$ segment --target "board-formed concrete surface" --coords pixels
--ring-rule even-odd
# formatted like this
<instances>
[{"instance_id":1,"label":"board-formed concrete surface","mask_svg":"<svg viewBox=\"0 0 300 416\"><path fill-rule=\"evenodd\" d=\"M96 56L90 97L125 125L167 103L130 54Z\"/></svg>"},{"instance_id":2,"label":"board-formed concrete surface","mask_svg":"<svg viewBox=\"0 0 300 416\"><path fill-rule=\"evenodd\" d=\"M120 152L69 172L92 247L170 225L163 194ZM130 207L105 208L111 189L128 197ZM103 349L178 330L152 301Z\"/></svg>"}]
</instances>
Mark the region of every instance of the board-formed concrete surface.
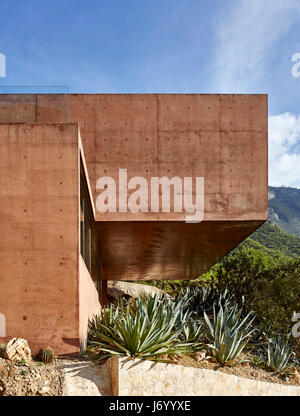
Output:
<instances>
[{"instance_id":1,"label":"board-formed concrete surface","mask_svg":"<svg viewBox=\"0 0 300 416\"><path fill-rule=\"evenodd\" d=\"M128 168L128 177L141 176L148 178L155 176L205 177L205 220L264 220L266 216L267 202L267 95L253 94L72 94L9 95L0 94L0 123L25 122L74 122L79 124L88 171L94 197L96 196L96 180L103 176L112 176L118 181L119 168ZM95 219L102 221L183 220L183 215L176 213L140 213L121 212L102 214L98 212Z\"/></svg>"},{"instance_id":2,"label":"board-formed concrete surface","mask_svg":"<svg viewBox=\"0 0 300 416\"><path fill-rule=\"evenodd\" d=\"M184 213L172 212L150 212L150 197L148 212L95 212L102 257L101 261L104 273L103 279L111 280L166 279L188 279L195 278L220 259L246 237L267 220L267 172L268 168L267 153L267 96L256 94L248 95L228 94L61 94L1 95L0 96L0 122L75 122L79 124L90 183L95 206L99 192L96 188L97 180L105 175L115 179L118 187L119 169L127 169L128 180L134 176L143 177L149 182L152 177L204 177L204 221L199 224L186 224Z\"/></svg>"},{"instance_id":3,"label":"board-formed concrete surface","mask_svg":"<svg viewBox=\"0 0 300 416\"><path fill-rule=\"evenodd\" d=\"M34 354L44 345L51 345L56 354L78 354L81 345L85 344L88 318L100 310L97 291L89 274L84 272L84 268L79 268L79 173L80 141L77 124L47 123L0 124L0 225L1 229L0 250L0 305L1 321L0 342L5 343L14 337L24 338L28 340L31 349Z\"/></svg>"},{"instance_id":4,"label":"board-formed concrete surface","mask_svg":"<svg viewBox=\"0 0 300 416\"><path fill-rule=\"evenodd\" d=\"M86 345L88 319L100 310L99 295L95 287L101 287L101 280L194 279L219 260L267 220L268 191L267 186L267 95L177 94L88 94L54 95L40 94L8 95L0 94L0 225L1 229L0 250L0 342L4 343L14 337L26 338L34 354L43 345L51 345L57 354L78 354ZM174 212L172 200L170 212L152 212L150 197L144 212L118 212L102 212L95 210L100 192L96 185L101 177L111 177L119 188L119 169L126 169L128 178L141 177L149 184L154 177L180 178L204 178L204 214L202 223L186 223L186 212ZM84 182L87 204L91 209L90 229L91 239L91 265L87 268L81 261L80 220L80 184ZM103 281L103 302L106 286Z\"/></svg>"}]
</instances>

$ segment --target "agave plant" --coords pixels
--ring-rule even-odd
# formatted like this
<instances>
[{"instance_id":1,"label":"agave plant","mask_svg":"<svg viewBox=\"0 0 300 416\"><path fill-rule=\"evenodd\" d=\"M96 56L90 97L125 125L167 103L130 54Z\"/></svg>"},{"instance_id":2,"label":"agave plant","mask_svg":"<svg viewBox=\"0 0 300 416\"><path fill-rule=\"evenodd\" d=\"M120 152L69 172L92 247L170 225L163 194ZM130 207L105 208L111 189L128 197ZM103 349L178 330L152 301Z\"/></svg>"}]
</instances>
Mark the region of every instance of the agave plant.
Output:
<instances>
[{"instance_id":1,"label":"agave plant","mask_svg":"<svg viewBox=\"0 0 300 416\"><path fill-rule=\"evenodd\" d=\"M115 325L117 321L121 314L119 306L111 305L110 307L102 309L99 316L94 316L92 320L90 320L88 328L88 339L91 341L97 341L100 332L105 332L105 328L109 328L112 329ZM106 330L106 335L110 334Z\"/></svg>"},{"instance_id":2,"label":"agave plant","mask_svg":"<svg viewBox=\"0 0 300 416\"><path fill-rule=\"evenodd\" d=\"M268 343L266 349L266 354L263 355L264 363L272 370L281 373L286 371L289 366L289 362L292 355L289 344L288 340L283 338L276 337L272 337L268 339Z\"/></svg>"},{"instance_id":3,"label":"agave plant","mask_svg":"<svg viewBox=\"0 0 300 416\"><path fill-rule=\"evenodd\" d=\"M181 293L177 296L177 301L181 302L182 308L185 310L189 310L199 314L201 312L207 308L208 306L213 304L215 298L215 294L210 287L199 286L189 287L189 286L179 292Z\"/></svg>"},{"instance_id":4,"label":"agave plant","mask_svg":"<svg viewBox=\"0 0 300 416\"><path fill-rule=\"evenodd\" d=\"M184 341L192 343L192 347L194 350L199 349L200 346L202 346L203 342L204 335L202 329L202 322L190 321L184 325L181 335L181 339L185 340Z\"/></svg>"},{"instance_id":5,"label":"agave plant","mask_svg":"<svg viewBox=\"0 0 300 416\"><path fill-rule=\"evenodd\" d=\"M213 321L211 322L204 311L204 317L208 331L207 336L209 342L206 346L212 358L222 365L231 365L235 363L237 358L247 344L250 334L255 330L250 328L255 317L250 318L250 313L242 319L242 309L238 310L238 305L231 305L226 301L223 307L221 303L213 307Z\"/></svg>"},{"instance_id":6,"label":"agave plant","mask_svg":"<svg viewBox=\"0 0 300 416\"><path fill-rule=\"evenodd\" d=\"M182 308L198 315L199 316L204 311L212 311L214 304L216 308L219 304L223 306L227 303L231 303L233 299L232 296L226 288L222 293L217 292L210 287L200 286L195 286L193 287L188 287L181 291L178 297L177 296L177 301L181 302Z\"/></svg>"},{"instance_id":7,"label":"agave plant","mask_svg":"<svg viewBox=\"0 0 300 416\"><path fill-rule=\"evenodd\" d=\"M111 305L98 317L94 318L90 325L89 349L97 347L98 352L97 357L98 360L114 355L122 355L136 357L152 357L167 354L173 355L187 353L191 351L191 342L185 342L179 339L185 322L178 326L178 317L180 313L180 308L171 302L165 301L157 295L150 294L135 299L127 305L126 310Z\"/></svg>"}]
</instances>

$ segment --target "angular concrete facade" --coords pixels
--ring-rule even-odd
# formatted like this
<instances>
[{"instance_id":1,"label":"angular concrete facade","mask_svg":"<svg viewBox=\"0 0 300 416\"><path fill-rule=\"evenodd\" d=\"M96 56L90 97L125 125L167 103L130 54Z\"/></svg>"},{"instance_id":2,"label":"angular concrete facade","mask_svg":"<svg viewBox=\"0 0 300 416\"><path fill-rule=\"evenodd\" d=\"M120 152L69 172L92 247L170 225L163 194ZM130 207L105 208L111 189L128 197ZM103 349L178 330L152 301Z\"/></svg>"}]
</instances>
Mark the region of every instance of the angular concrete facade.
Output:
<instances>
[{"instance_id":1,"label":"angular concrete facade","mask_svg":"<svg viewBox=\"0 0 300 416\"><path fill-rule=\"evenodd\" d=\"M3 235L0 244L0 316L5 322L5 328L0 329L0 343L14 336L26 337L35 352L43 343L51 344L59 354L77 353L85 344L88 318L100 308L96 286L100 280L181 279L194 278L216 262L267 220L267 95L140 94L114 94L30 95L0 95L0 194L1 198L0 222ZM204 217L201 223L186 223L182 212L151 212L149 199L148 212L117 212L100 213L96 208L99 191L96 187L98 179L105 176L113 177L118 185L119 169L127 169L128 179L138 176L146 179L150 184L153 177L204 177ZM88 207L89 229L83 231L80 203L83 191ZM81 254L83 232L87 233L91 254L84 262ZM79 186L84 181L84 191Z\"/></svg>"},{"instance_id":2,"label":"angular concrete facade","mask_svg":"<svg viewBox=\"0 0 300 416\"><path fill-rule=\"evenodd\" d=\"M77 124L38 123L0 124L0 160L1 237L0 244L0 312L5 318L5 333L2 342L14 336L29 339L32 350L37 351L41 345L50 344L58 351L73 353L77 351L80 343L84 343L88 317L86 311L87 305L91 313L96 313L100 307L94 286L79 253L79 184L80 138Z\"/></svg>"}]
</instances>

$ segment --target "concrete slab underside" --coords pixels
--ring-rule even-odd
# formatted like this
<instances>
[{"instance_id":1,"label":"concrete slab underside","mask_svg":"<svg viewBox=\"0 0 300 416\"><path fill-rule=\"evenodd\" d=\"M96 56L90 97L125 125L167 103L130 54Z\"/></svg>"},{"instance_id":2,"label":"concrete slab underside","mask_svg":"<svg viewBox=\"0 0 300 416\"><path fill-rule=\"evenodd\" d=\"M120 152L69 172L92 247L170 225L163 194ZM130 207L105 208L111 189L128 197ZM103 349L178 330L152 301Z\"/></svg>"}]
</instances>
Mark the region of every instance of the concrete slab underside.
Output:
<instances>
[{"instance_id":1,"label":"concrete slab underside","mask_svg":"<svg viewBox=\"0 0 300 416\"><path fill-rule=\"evenodd\" d=\"M195 224L189 224L182 222L171 221L164 222L160 221L152 222L106 222L96 224L101 237L102 249L102 264L109 280L186 279L196 278L214 264L255 230L264 221L246 221L236 222L232 221L206 222Z\"/></svg>"}]
</instances>

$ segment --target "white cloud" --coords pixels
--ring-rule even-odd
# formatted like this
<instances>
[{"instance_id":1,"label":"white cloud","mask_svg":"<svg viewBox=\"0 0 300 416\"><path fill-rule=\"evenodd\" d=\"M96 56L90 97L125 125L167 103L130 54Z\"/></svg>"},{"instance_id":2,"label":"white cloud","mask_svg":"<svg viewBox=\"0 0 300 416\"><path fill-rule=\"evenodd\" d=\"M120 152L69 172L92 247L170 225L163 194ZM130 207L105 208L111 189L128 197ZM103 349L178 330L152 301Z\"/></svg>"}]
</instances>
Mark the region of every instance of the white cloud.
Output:
<instances>
[{"instance_id":1,"label":"white cloud","mask_svg":"<svg viewBox=\"0 0 300 416\"><path fill-rule=\"evenodd\" d=\"M300 4L298 0L274 0L270 1L262 0L238 0L232 3L234 6L228 13L228 2L225 3L224 11L216 21L215 27L216 43L216 48L214 77L213 81L216 88L223 92L252 92L257 88L258 82L263 80L264 70L275 49L273 44L286 34L291 25L299 19L300 13Z\"/></svg>"},{"instance_id":2,"label":"white cloud","mask_svg":"<svg viewBox=\"0 0 300 416\"><path fill-rule=\"evenodd\" d=\"M285 185L299 187L300 185L300 154L299 150L300 142L300 115L296 115L289 113L285 113L269 117L269 185L276 186Z\"/></svg>"},{"instance_id":3,"label":"white cloud","mask_svg":"<svg viewBox=\"0 0 300 416\"><path fill-rule=\"evenodd\" d=\"M279 50L280 42L287 34L292 25L299 21L300 13L300 0L237 0L230 3L232 7L228 8L229 2L223 2L224 6L215 22L215 36L216 44L214 62L214 68L212 80L213 89L219 92L234 93L250 93L267 90L269 72L275 55ZM269 184L275 186L286 185L300 187L300 115L289 113L284 113L269 117Z\"/></svg>"}]
</instances>

